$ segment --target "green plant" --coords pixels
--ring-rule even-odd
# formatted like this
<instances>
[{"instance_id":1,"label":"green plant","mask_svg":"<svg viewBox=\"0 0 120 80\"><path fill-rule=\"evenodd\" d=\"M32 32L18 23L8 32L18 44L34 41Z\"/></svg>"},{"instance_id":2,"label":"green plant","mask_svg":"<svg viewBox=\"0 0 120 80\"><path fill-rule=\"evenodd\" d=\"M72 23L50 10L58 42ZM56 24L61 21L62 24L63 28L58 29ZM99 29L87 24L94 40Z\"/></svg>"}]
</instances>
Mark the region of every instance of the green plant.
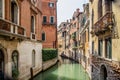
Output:
<instances>
[{"instance_id":1,"label":"green plant","mask_svg":"<svg viewBox=\"0 0 120 80\"><path fill-rule=\"evenodd\" d=\"M19 75L19 70L16 68L15 67L12 71L12 76L14 80L17 80Z\"/></svg>"},{"instance_id":2,"label":"green plant","mask_svg":"<svg viewBox=\"0 0 120 80\"><path fill-rule=\"evenodd\" d=\"M53 49L49 48L51 49L42 49L42 59L43 61L47 61L51 59L53 59L57 57L58 51L57 49Z\"/></svg>"},{"instance_id":3,"label":"green plant","mask_svg":"<svg viewBox=\"0 0 120 80\"><path fill-rule=\"evenodd\" d=\"M75 35L72 35L72 39L75 39L76 38Z\"/></svg>"}]
</instances>

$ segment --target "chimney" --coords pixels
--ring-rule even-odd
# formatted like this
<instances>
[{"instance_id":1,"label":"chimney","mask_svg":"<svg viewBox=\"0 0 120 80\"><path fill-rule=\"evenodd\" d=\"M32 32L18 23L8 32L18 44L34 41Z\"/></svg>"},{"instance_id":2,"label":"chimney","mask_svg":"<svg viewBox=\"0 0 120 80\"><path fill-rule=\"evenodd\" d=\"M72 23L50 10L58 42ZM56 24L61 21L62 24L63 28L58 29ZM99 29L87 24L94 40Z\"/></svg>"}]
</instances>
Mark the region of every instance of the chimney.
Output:
<instances>
[{"instance_id":1,"label":"chimney","mask_svg":"<svg viewBox=\"0 0 120 80\"><path fill-rule=\"evenodd\" d=\"M83 10L85 10L85 6L87 5L83 4Z\"/></svg>"},{"instance_id":2,"label":"chimney","mask_svg":"<svg viewBox=\"0 0 120 80\"><path fill-rule=\"evenodd\" d=\"M69 20L67 20L67 23L69 23Z\"/></svg>"},{"instance_id":3,"label":"chimney","mask_svg":"<svg viewBox=\"0 0 120 80\"><path fill-rule=\"evenodd\" d=\"M78 14L80 10L80 9L78 7L76 10Z\"/></svg>"},{"instance_id":4,"label":"chimney","mask_svg":"<svg viewBox=\"0 0 120 80\"><path fill-rule=\"evenodd\" d=\"M70 19L70 24L72 21L72 19Z\"/></svg>"}]
</instances>

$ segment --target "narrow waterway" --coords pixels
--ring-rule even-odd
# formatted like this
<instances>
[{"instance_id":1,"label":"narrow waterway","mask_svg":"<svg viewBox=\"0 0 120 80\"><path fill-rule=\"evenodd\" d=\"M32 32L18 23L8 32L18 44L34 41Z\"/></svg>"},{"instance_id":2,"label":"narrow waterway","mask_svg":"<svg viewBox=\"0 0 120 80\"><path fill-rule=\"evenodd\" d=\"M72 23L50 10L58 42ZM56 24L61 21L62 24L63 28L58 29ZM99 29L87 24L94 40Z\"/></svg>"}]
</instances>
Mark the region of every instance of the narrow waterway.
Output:
<instances>
[{"instance_id":1,"label":"narrow waterway","mask_svg":"<svg viewBox=\"0 0 120 80\"><path fill-rule=\"evenodd\" d=\"M43 72L42 72L35 77L34 80L89 80L89 76L88 75L85 71L83 67L79 64L73 61L71 61L68 59L61 59L60 62L59 62L54 66L47 70Z\"/></svg>"}]
</instances>

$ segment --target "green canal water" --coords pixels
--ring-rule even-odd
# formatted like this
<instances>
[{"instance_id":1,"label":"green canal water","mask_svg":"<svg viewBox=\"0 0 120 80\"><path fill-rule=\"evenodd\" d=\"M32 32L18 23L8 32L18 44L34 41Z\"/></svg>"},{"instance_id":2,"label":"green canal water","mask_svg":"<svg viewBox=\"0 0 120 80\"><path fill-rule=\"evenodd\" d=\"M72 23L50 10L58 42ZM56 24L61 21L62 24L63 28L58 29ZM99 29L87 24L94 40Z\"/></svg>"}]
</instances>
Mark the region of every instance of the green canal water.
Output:
<instances>
[{"instance_id":1,"label":"green canal water","mask_svg":"<svg viewBox=\"0 0 120 80\"><path fill-rule=\"evenodd\" d=\"M73 61L71 61L67 59L61 59L60 62L59 62L54 66L47 70L38 74L34 79L35 80L89 80L89 76L88 75L85 71L83 67L79 64Z\"/></svg>"}]
</instances>

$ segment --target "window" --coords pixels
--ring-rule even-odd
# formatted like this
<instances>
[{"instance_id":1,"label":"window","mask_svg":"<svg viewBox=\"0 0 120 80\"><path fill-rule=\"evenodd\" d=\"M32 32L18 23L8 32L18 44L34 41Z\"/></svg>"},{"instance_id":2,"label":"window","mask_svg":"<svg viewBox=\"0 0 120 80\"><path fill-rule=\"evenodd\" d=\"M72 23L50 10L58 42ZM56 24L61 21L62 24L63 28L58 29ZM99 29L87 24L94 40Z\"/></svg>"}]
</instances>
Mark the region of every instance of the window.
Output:
<instances>
[{"instance_id":1,"label":"window","mask_svg":"<svg viewBox=\"0 0 120 80\"><path fill-rule=\"evenodd\" d=\"M105 54L106 58L107 58L111 59L112 57L112 43L111 38L107 38L109 39L105 39L105 50L106 56Z\"/></svg>"},{"instance_id":2,"label":"window","mask_svg":"<svg viewBox=\"0 0 120 80\"><path fill-rule=\"evenodd\" d=\"M33 16L31 16L31 32L34 33L35 33L35 20Z\"/></svg>"},{"instance_id":3,"label":"window","mask_svg":"<svg viewBox=\"0 0 120 80\"><path fill-rule=\"evenodd\" d=\"M18 70L18 58L19 60L18 52L17 51L13 51L12 56L12 78L13 76L13 72L17 70Z\"/></svg>"},{"instance_id":4,"label":"window","mask_svg":"<svg viewBox=\"0 0 120 80\"><path fill-rule=\"evenodd\" d=\"M71 18L74 20L75 20L75 17Z\"/></svg>"},{"instance_id":5,"label":"window","mask_svg":"<svg viewBox=\"0 0 120 80\"><path fill-rule=\"evenodd\" d=\"M112 8L111 9L112 5L111 7L112 3L111 0L105 0L105 9L106 13L108 11L113 11L111 10Z\"/></svg>"},{"instance_id":6,"label":"window","mask_svg":"<svg viewBox=\"0 0 120 80\"><path fill-rule=\"evenodd\" d=\"M32 53L32 67L35 67L35 50L33 50Z\"/></svg>"},{"instance_id":7,"label":"window","mask_svg":"<svg viewBox=\"0 0 120 80\"><path fill-rule=\"evenodd\" d=\"M83 44L84 43L86 42L86 31L85 31L82 36L83 40Z\"/></svg>"},{"instance_id":8,"label":"window","mask_svg":"<svg viewBox=\"0 0 120 80\"><path fill-rule=\"evenodd\" d=\"M99 48L98 51L99 56L102 56L103 48L103 41L101 40L99 40L98 47Z\"/></svg>"},{"instance_id":9,"label":"window","mask_svg":"<svg viewBox=\"0 0 120 80\"><path fill-rule=\"evenodd\" d=\"M91 16L92 26L94 25L94 10L92 8L92 16L91 14L92 18ZM93 29L93 27L91 28Z\"/></svg>"},{"instance_id":10,"label":"window","mask_svg":"<svg viewBox=\"0 0 120 80\"><path fill-rule=\"evenodd\" d=\"M53 24L54 22L54 17L52 15L50 18L50 23Z\"/></svg>"},{"instance_id":11,"label":"window","mask_svg":"<svg viewBox=\"0 0 120 80\"><path fill-rule=\"evenodd\" d=\"M47 21L47 17L45 16L43 16L43 23L46 23Z\"/></svg>"},{"instance_id":12,"label":"window","mask_svg":"<svg viewBox=\"0 0 120 80\"><path fill-rule=\"evenodd\" d=\"M66 26L66 24L63 24L63 26Z\"/></svg>"},{"instance_id":13,"label":"window","mask_svg":"<svg viewBox=\"0 0 120 80\"><path fill-rule=\"evenodd\" d=\"M17 68L18 70L18 52L16 51L15 50L12 54L12 59L13 65L12 63L12 68Z\"/></svg>"},{"instance_id":14,"label":"window","mask_svg":"<svg viewBox=\"0 0 120 80\"><path fill-rule=\"evenodd\" d=\"M52 2L50 2L49 5L49 7L54 7L54 3Z\"/></svg>"},{"instance_id":15,"label":"window","mask_svg":"<svg viewBox=\"0 0 120 80\"><path fill-rule=\"evenodd\" d=\"M89 41L89 37L90 39L89 32L89 27L87 28L88 30L88 43Z\"/></svg>"},{"instance_id":16,"label":"window","mask_svg":"<svg viewBox=\"0 0 120 80\"><path fill-rule=\"evenodd\" d=\"M4 58L4 54L2 50L0 48L0 72L4 72L4 61L5 63ZM0 80L1 80L1 74L0 76ZM4 79L3 78L3 80L4 80Z\"/></svg>"},{"instance_id":17,"label":"window","mask_svg":"<svg viewBox=\"0 0 120 80\"><path fill-rule=\"evenodd\" d=\"M3 17L3 0L0 0L0 17Z\"/></svg>"},{"instance_id":18,"label":"window","mask_svg":"<svg viewBox=\"0 0 120 80\"><path fill-rule=\"evenodd\" d=\"M62 37L64 37L64 32L62 32Z\"/></svg>"},{"instance_id":19,"label":"window","mask_svg":"<svg viewBox=\"0 0 120 80\"><path fill-rule=\"evenodd\" d=\"M43 31L42 36L42 40L45 41L45 33Z\"/></svg>"},{"instance_id":20,"label":"window","mask_svg":"<svg viewBox=\"0 0 120 80\"><path fill-rule=\"evenodd\" d=\"M11 18L12 22L18 24L18 18L19 20L18 16L19 18L18 13L18 7L16 1L14 1L12 0L11 3Z\"/></svg>"},{"instance_id":21,"label":"window","mask_svg":"<svg viewBox=\"0 0 120 80\"><path fill-rule=\"evenodd\" d=\"M92 54L94 54L94 42L92 40Z\"/></svg>"},{"instance_id":22,"label":"window","mask_svg":"<svg viewBox=\"0 0 120 80\"><path fill-rule=\"evenodd\" d=\"M86 16L83 16L82 22L84 27L86 20Z\"/></svg>"},{"instance_id":23,"label":"window","mask_svg":"<svg viewBox=\"0 0 120 80\"><path fill-rule=\"evenodd\" d=\"M102 11L103 13L102 9L103 5L102 7L102 0L99 0L98 5L98 20L101 16L102 18Z\"/></svg>"},{"instance_id":24,"label":"window","mask_svg":"<svg viewBox=\"0 0 120 80\"><path fill-rule=\"evenodd\" d=\"M74 23L74 27L76 27L76 23Z\"/></svg>"}]
</instances>

